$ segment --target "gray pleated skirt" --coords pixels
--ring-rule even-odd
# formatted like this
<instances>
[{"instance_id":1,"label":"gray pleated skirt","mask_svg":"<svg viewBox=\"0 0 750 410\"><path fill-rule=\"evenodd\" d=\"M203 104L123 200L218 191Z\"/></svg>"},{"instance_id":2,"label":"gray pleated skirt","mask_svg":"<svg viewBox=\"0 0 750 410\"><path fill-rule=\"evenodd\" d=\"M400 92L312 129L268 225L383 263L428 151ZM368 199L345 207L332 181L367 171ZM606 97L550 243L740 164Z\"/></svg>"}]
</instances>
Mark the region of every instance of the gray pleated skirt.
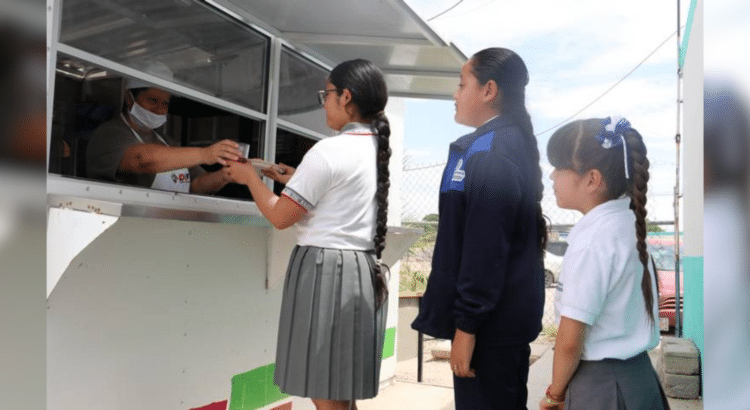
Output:
<instances>
[{"instance_id":1,"label":"gray pleated skirt","mask_svg":"<svg viewBox=\"0 0 750 410\"><path fill-rule=\"evenodd\" d=\"M655 372L647 353L644 352L629 359L624 360L612 359L607 359L596 361L581 361L574 375L569 384L564 407L568 410L668 410L669 406L666 396Z\"/></svg>"},{"instance_id":2,"label":"gray pleated skirt","mask_svg":"<svg viewBox=\"0 0 750 410\"><path fill-rule=\"evenodd\" d=\"M278 335L274 381L287 394L303 397L334 400L351 400L373 398L378 391L387 312L387 301L376 311L372 271L376 262L372 252L332 249L298 245L292 252L284 287Z\"/></svg>"}]
</instances>

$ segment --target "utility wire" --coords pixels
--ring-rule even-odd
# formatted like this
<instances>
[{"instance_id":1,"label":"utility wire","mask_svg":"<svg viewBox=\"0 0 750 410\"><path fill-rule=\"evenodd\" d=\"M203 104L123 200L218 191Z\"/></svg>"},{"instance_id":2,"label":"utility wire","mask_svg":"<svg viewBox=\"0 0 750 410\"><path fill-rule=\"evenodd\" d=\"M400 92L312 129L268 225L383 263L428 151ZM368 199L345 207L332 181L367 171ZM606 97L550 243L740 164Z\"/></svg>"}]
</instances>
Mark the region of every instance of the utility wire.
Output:
<instances>
[{"instance_id":1,"label":"utility wire","mask_svg":"<svg viewBox=\"0 0 750 410\"><path fill-rule=\"evenodd\" d=\"M449 8L427 20L427 22L428 22L444 14L453 9L463 2L463 0L459 0L458 2Z\"/></svg>"},{"instance_id":2,"label":"utility wire","mask_svg":"<svg viewBox=\"0 0 750 410\"><path fill-rule=\"evenodd\" d=\"M574 114L564 120L553 126L535 135L538 137L562 125L575 117L597 102L623 81L629 76L644 63L675 35L678 33L675 31L661 43L649 54L630 71L626 75L621 78L598 97L581 109Z\"/></svg>"}]
</instances>

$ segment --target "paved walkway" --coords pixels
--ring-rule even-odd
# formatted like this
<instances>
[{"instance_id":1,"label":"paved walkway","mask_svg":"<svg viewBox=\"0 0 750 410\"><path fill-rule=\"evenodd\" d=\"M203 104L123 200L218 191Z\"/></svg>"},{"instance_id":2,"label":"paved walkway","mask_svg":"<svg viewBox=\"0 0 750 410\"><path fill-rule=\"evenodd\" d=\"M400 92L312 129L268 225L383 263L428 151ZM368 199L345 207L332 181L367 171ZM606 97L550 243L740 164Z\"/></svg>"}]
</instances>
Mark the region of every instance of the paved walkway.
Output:
<instances>
[{"instance_id":1,"label":"paved walkway","mask_svg":"<svg viewBox=\"0 0 750 410\"><path fill-rule=\"evenodd\" d=\"M425 348L427 360L423 363L423 383L416 383L417 360L413 359L399 362L394 380L388 385L382 386L378 396L370 400L359 401L357 405L359 410L454 410L454 405L452 383L452 375L446 360L434 360L429 353L429 349L426 344ZM536 410L540 401L544 396L546 388L550 382L552 371L553 353L552 344L548 341L538 340L531 344L532 351L531 364L529 372L528 389L529 395L527 404L528 410ZM702 400L680 400L669 398L671 410L703 410Z\"/></svg>"}]
</instances>

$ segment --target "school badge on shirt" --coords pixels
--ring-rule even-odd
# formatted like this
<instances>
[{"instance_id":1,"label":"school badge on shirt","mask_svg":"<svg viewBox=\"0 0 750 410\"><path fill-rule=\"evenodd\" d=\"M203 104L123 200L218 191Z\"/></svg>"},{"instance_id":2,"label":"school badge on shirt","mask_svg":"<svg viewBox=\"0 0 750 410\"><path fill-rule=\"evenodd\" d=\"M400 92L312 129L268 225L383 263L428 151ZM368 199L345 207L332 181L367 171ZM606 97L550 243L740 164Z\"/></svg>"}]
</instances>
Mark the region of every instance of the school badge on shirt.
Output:
<instances>
[{"instance_id":1,"label":"school badge on shirt","mask_svg":"<svg viewBox=\"0 0 750 410\"><path fill-rule=\"evenodd\" d=\"M453 173L452 181L458 182L462 182L464 180L465 176L465 172L462 168L463 164L463 159L459 159L457 163L456 167Z\"/></svg>"}]
</instances>

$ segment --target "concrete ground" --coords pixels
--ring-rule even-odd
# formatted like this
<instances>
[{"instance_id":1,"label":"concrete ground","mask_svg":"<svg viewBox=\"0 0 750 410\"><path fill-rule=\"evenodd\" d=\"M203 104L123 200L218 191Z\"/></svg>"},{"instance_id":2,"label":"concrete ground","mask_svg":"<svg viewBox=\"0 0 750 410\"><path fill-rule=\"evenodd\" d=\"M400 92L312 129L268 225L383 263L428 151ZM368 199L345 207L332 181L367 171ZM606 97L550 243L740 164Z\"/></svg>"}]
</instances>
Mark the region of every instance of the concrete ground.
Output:
<instances>
[{"instance_id":1,"label":"concrete ground","mask_svg":"<svg viewBox=\"0 0 750 410\"><path fill-rule=\"evenodd\" d=\"M431 349L439 349L439 341L425 341L425 353L423 365L423 383L417 383L416 379L417 367L417 359L406 360L398 363L395 379L381 387L379 394L375 399L359 401L357 405L359 410L454 410L452 382L452 374L449 368L447 360L432 358ZM545 391L551 379L553 356L552 342L541 337L531 344L532 353L528 384L529 395L527 403L528 410L537 410L539 401L544 397ZM671 410L703 410L702 400L680 400L669 398Z\"/></svg>"}]
</instances>

